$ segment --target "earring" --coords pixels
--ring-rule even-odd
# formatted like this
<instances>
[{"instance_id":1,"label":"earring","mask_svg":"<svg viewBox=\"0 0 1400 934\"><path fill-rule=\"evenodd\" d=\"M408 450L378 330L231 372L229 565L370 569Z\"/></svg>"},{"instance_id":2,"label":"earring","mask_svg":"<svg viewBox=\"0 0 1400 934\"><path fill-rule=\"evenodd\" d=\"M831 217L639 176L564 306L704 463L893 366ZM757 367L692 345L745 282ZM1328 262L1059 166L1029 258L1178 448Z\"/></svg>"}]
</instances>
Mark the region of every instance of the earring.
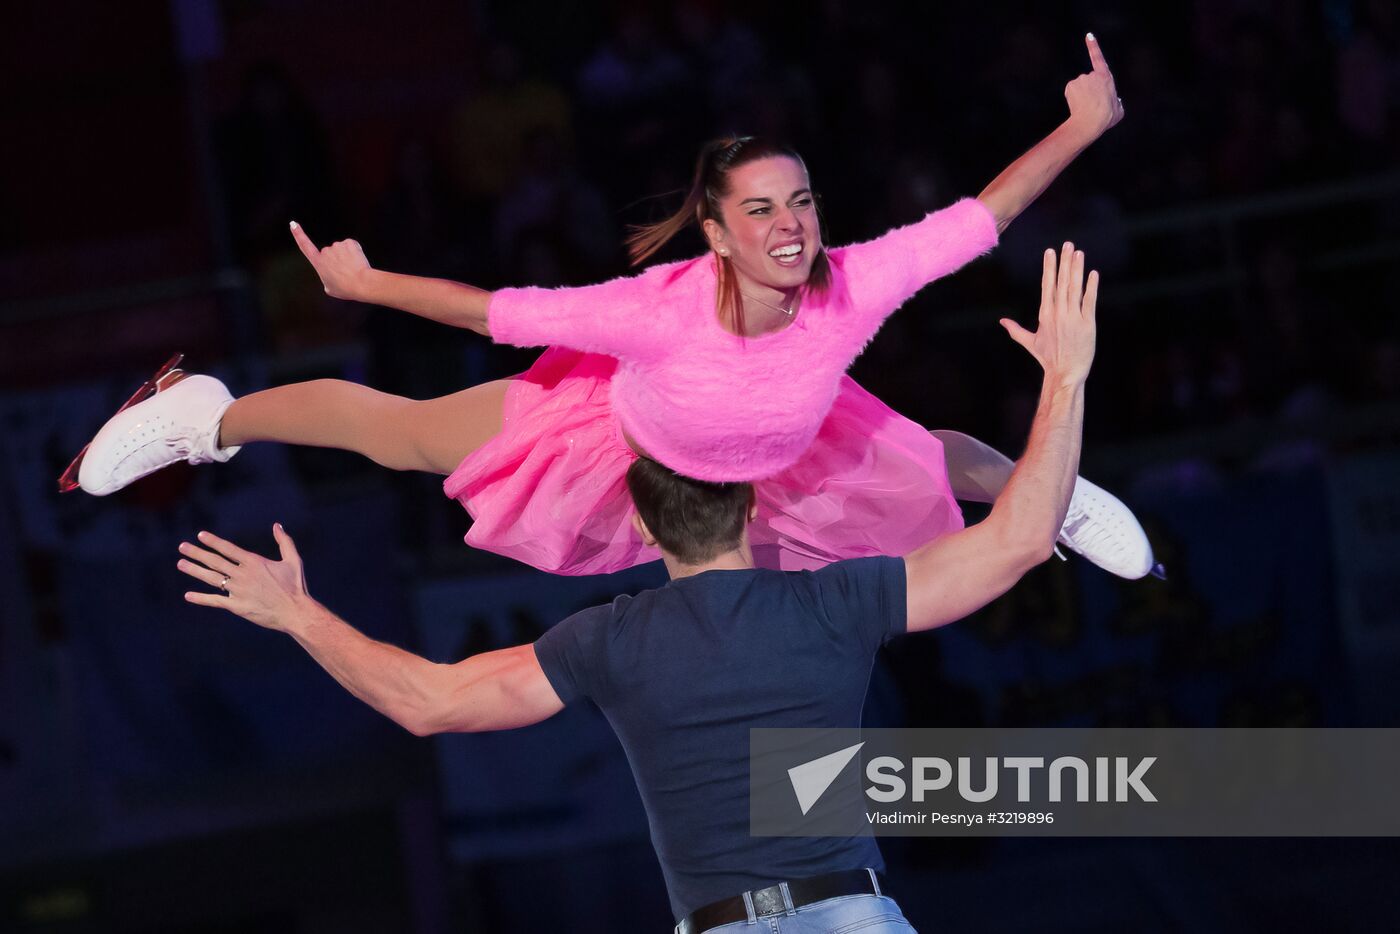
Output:
<instances>
[{"instance_id":1,"label":"earring","mask_svg":"<svg viewBox=\"0 0 1400 934\"><path fill-rule=\"evenodd\" d=\"M718 251L721 256L726 257L729 255L729 250L722 248Z\"/></svg>"}]
</instances>

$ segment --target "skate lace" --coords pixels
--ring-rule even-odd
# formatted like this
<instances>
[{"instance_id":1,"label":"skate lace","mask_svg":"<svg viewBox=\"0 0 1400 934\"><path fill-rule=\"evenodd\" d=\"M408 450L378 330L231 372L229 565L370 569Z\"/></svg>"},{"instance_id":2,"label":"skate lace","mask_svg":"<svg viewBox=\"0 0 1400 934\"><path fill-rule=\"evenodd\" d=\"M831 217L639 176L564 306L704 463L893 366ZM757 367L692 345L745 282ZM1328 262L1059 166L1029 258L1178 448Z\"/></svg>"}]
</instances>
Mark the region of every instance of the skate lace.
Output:
<instances>
[{"instance_id":1,"label":"skate lace","mask_svg":"<svg viewBox=\"0 0 1400 934\"><path fill-rule=\"evenodd\" d=\"M136 444L128 454L120 459L119 464L123 469L139 472L153 471L177 460L188 458L195 448L193 440L189 435L166 435L160 429L152 427L149 440Z\"/></svg>"},{"instance_id":2,"label":"skate lace","mask_svg":"<svg viewBox=\"0 0 1400 934\"><path fill-rule=\"evenodd\" d=\"M1072 545L1081 550L1091 548L1101 551L1107 546L1117 553L1123 550L1123 541L1103 525L1095 520L1093 516L1083 511L1077 510L1066 521L1061 530L1060 540Z\"/></svg>"}]
</instances>

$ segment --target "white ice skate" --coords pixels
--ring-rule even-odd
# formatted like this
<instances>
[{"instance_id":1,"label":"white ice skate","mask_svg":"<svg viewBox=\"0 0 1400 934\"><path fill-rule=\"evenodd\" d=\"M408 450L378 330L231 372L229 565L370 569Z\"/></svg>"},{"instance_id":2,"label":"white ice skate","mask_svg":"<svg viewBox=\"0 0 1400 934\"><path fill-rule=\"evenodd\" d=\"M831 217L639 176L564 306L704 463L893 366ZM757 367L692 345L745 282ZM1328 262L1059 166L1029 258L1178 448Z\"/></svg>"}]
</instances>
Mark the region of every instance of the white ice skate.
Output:
<instances>
[{"instance_id":1,"label":"white ice skate","mask_svg":"<svg viewBox=\"0 0 1400 934\"><path fill-rule=\"evenodd\" d=\"M1127 506L1115 496L1083 478L1078 476L1058 542L1098 566L1120 577L1132 580L1141 578L1150 573L1164 580L1165 572L1161 565L1155 563L1152 548L1140 524Z\"/></svg>"},{"instance_id":2,"label":"white ice skate","mask_svg":"<svg viewBox=\"0 0 1400 934\"><path fill-rule=\"evenodd\" d=\"M187 375L175 368L182 358L177 353L113 415L58 480L61 492L78 488L101 497L120 490L136 480L181 460L194 464L228 461L241 447L219 448L217 441L222 415L234 399L221 381L206 375Z\"/></svg>"}]
</instances>

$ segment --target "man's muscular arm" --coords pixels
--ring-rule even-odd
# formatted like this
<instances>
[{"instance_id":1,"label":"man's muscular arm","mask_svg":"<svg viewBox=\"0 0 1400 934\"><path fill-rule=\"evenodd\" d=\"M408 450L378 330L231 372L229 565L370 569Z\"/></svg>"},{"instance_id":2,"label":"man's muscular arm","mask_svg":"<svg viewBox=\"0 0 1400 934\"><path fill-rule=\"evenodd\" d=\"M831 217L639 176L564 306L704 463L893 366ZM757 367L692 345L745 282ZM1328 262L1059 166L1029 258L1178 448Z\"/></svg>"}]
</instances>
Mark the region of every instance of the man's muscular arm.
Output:
<instances>
[{"instance_id":1,"label":"man's muscular arm","mask_svg":"<svg viewBox=\"0 0 1400 934\"><path fill-rule=\"evenodd\" d=\"M438 664L394 646L367 637L307 594L302 563L293 541L278 524L273 529L283 559L274 562L204 531L199 537L202 547L183 542L179 570L216 589L217 593L189 592L185 597L190 603L225 609L261 626L291 635L344 688L414 734L423 736L441 732L477 732L521 727L549 718L564 706L542 671L530 644L475 655L455 664Z\"/></svg>"},{"instance_id":2,"label":"man's muscular arm","mask_svg":"<svg viewBox=\"0 0 1400 934\"><path fill-rule=\"evenodd\" d=\"M1067 511L1078 469L1084 408L1084 385L1092 360L1096 337L1097 273L1090 273L1084 290L1084 257L1067 242L1057 268L1054 251L1045 254L1038 330L1033 334L1006 318L1002 322L1012 337L1036 358L1045 372L1041 394L1026 451L984 522L936 540L906 556L908 632L921 631L963 618L1009 590L1028 570L1049 557Z\"/></svg>"}]
</instances>

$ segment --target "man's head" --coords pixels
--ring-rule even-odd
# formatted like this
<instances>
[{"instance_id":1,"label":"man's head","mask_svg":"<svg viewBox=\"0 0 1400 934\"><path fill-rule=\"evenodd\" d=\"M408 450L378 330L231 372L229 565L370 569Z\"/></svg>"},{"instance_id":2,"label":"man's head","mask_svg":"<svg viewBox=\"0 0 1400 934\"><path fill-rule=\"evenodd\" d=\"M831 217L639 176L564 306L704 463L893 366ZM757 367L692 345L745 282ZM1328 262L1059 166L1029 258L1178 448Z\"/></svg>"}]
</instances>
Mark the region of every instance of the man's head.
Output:
<instances>
[{"instance_id":1,"label":"man's head","mask_svg":"<svg viewBox=\"0 0 1400 934\"><path fill-rule=\"evenodd\" d=\"M753 487L748 483L710 483L683 477L649 458L639 457L627 470L627 483L637 510L640 533L649 544L654 543L682 564L696 566L741 546L747 524L755 515Z\"/></svg>"}]
</instances>

